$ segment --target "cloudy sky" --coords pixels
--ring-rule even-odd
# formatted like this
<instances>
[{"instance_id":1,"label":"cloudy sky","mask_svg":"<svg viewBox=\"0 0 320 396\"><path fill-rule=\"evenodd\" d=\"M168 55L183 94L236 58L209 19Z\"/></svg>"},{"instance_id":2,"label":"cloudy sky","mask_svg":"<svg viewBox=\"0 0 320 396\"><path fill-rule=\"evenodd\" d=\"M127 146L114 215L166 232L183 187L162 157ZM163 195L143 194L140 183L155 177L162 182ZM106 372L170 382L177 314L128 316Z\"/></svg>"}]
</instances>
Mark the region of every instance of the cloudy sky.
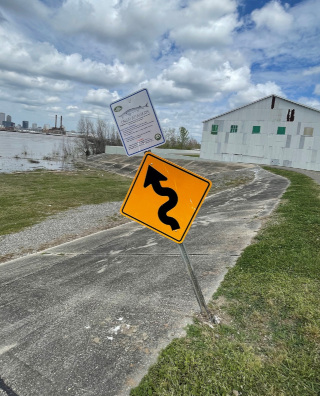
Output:
<instances>
[{"instance_id":1,"label":"cloudy sky","mask_svg":"<svg viewBox=\"0 0 320 396\"><path fill-rule=\"evenodd\" d=\"M200 141L203 120L271 94L276 94L320 109L320 0L265 1L261 0L30 0L0 0L0 112L12 115L12 121L20 125L24 119L33 123L54 125L54 114L63 115L64 125L68 130L75 129L81 116L112 121L109 103L144 87L148 89L162 128L186 126L192 136Z\"/></svg>"}]
</instances>

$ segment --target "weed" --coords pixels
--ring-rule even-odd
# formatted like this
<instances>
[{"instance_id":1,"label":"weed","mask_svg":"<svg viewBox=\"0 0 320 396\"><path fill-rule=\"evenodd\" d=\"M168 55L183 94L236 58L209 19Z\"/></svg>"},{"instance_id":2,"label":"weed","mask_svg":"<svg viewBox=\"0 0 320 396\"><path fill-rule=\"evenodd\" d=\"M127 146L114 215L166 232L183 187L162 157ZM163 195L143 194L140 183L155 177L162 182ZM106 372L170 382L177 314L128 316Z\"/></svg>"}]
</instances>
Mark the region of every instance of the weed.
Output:
<instances>
[{"instance_id":1,"label":"weed","mask_svg":"<svg viewBox=\"0 0 320 396\"><path fill-rule=\"evenodd\" d=\"M212 300L210 306L222 319L222 323L211 328L197 321L187 329L187 336L173 341L160 355L157 362L143 379L138 387L131 391L131 395L231 395L236 394L257 396L302 395L315 396L320 394L320 365L319 361L320 341L320 306L319 301L320 279L320 205L319 186L306 176L294 172L272 169L272 171L290 179L291 184L285 192L277 209L258 234L255 243L246 248L234 267L230 269Z\"/></svg>"},{"instance_id":2,"label":"weed","mask_svg":"<svg viewBox=\"0 0 320 396\"><path fill-rule=\"evenodd\" d=\"M126 178L107 173L107 172L83 169L78 171L71 171L55 172L40 170L29 172L6 174L0 174L0 235L17 232L26 227L41 221L52 214L74 207L86 204L96 204L113 201L119 201L124 198L130 184L130 180Z\"/></svg>"}]
</instances>

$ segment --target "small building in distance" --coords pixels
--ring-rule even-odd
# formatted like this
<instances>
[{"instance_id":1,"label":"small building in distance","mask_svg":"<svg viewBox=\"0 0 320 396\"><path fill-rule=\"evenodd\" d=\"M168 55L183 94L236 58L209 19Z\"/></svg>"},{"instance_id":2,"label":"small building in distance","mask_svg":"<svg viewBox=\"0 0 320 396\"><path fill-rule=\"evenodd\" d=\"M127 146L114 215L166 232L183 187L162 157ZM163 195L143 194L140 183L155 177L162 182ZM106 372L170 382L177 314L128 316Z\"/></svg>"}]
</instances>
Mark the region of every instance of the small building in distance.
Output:
<instances>
[{"instance_id":1,"label":"small building in distance","mask_svg":"<svg viewBox=\"0 0 320 396\"><path fill-rule=\"evenodd\" d=\"M60 134L65 135L66 133L64 126L62 124L62 115L60 118L60 127L57 127L57 115L55 115L55 127L50 128L46 129L45 128L47 124L44 127L43 132L45 132L47 134Z\"/></svg>"},{"instance_id":2,"label":"small building in distance","mask_svg":"<svg viewBox=\"0 0 320 396\"><path fill-rule=\"evenodd\" d=\"M15 123L14 123L10 121L3 121L2 124L5 129L5 130L9 131L13 131L15 128Z\"/></svg>"},{"instance_id":3,"label":"small building in distance","mask_svg":"<svg viewBox=\"0 0 320 396\"><path fill-rule=\"evenodd\" d=\"M275 95L271 95L246 105L204 121L200 157L204 159L231 162L238 162L274 165L320 171L320 110L309 107Z\"/></svg>"}]
</instances>

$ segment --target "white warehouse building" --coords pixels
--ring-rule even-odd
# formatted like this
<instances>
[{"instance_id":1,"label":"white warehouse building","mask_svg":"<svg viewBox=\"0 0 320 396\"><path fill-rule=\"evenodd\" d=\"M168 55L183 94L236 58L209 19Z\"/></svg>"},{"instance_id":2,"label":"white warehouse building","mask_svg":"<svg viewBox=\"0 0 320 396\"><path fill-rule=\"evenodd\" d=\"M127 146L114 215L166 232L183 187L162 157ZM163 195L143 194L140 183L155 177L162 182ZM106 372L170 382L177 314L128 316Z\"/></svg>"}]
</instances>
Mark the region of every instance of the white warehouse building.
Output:
<instances>
[{"instance_id":1,"label":"white warehouse building","mask_svg":"<svg viewBox=\"0 0 320 396\"><path fill-rule=\"evenodd\" d=\"M272 95L204 121L200 157L204 159L231 162L238 162L274 165L320 171L320 111L275 95Z\"/></svg>"}]
</instances>

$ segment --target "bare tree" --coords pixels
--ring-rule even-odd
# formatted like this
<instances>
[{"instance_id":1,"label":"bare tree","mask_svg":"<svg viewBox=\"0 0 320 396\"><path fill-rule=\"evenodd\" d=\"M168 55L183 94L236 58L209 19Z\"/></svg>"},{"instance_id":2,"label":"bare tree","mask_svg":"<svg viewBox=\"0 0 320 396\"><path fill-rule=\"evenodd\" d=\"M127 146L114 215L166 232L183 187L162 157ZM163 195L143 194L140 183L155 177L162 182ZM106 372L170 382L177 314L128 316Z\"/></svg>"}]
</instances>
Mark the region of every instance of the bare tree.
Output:
<instances>
[{"instance_id":1,"label":"bare tree","mask_svg":"<svg viewBox=\"0 0 320 396\"><path fill-rule=\"evenodd\" d=\"M89 119L87 118L81 117L79 121L78 122L78 132L80 133L80 137L77 143L78 148L79 152L88 156L92 153L92 145L90 141L90 139L94 132L94 126L93 122Z\"/></svg>"},{"instance_id":2,"label":"bare tree","mask_svg":"<svg viewBox=\"0 0 320 396\"><path fill-rule=\"evenodd\" d=\"M197 140L192 137L191 137L188 142L187 147L187 149L200 149L201 145Z\"/></svg>"},{"instance_id":3,"label":"bare tree","mask_svg":"<svg viewBox=\"0 0 320 396\"><path fill-rule=\"evenodd\" d=\"M107 124L104 120L98 119L94 125L93 121L87 118L81 117L78 123L78 131L80 135L77 146L79 152L88 156L94 154L100 154L105 152L106 145L110 145L113 146L118 145L122 145L121 140L116 130L114 125Z\"/></svg>"},{"instance_id":4,"label":"bare tree","mask_svg":"<svg viewBox=\"0 0 320 396\"><path fill-rule=\"evenodd\" d=\"M92 139L94 154L100 154L105 152L105 147L107 143L107 139L106 137L108 128L106 122L100 119L98 119L96 123L96 128L93 134Z\"/></svg>"},{"instance_id":5,"label":"bare tree","mask_svg":"<svg viewBox=\"0 0 320 396\"><path fill-rule=\"evenodd\" d=\"M120 137L114 125L110 125L108 126L107 145L112 146L121 146L122 144L121 138Z\"/></svg>"},{"instance_id":6,"label":"bare tree","mask_svg":"<svg viewBox=\"0 0 320 396\"><path fill-rule=\"evenodd\" d=\"M80 134L80 139L78 139L77 146L79 152L88 156L94 154L100 154L105 152L105 146L121 146L122 142L114 124L107 124L104 120L98 119L94 125L92 119L81 117L78 123L78 131ZM188 149L200 148L200 145L194 138L190 137L189 132L185 127L180 127L178 132L173 128L169 128L163 131L167 142L158 148Z\"/></svg>"},{"instance_id":7,"label":"bare tree","mask_svg":"<svg viewBox=\"0 0 320 396\"><path fill-rule=\"evenodd\" d=\"M175 128L169 128L164 130L164 133L166 141L162 146L159 147L163 148L177 148L178 135L177 134Z\"/></svg>"}]
</instances>

